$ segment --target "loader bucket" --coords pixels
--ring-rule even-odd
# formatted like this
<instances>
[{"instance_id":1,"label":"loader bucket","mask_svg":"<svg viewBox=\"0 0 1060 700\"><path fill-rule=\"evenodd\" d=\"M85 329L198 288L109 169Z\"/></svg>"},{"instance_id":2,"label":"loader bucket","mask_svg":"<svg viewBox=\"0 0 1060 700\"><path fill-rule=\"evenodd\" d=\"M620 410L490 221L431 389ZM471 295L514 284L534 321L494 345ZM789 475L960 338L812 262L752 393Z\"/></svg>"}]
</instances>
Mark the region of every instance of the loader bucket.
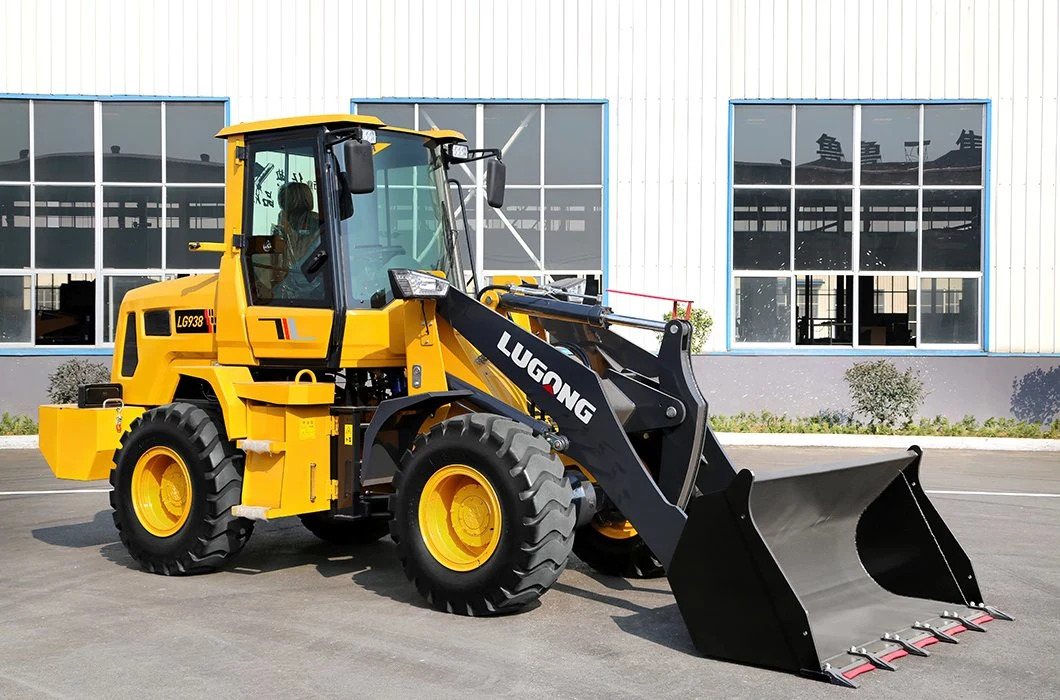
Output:
<instances>
[{"instance_id":1,"label":"loader bucket","mask_svg":"<svg viewBox=\"0 0 1060 700\"><path fill-rule=\"evenodd\" d=\"M919 482L920 451L915 448L870 462L777 472L758 477L743 469L726 488L693 499L668 574L680 610L697 648L710 657L794 672L850 686L854 675L873 668L893 669L888 661L907 654L926 655L920 648L936 641L951 641L953 633L978 628L992 610L982 606L977 583L966 555L929 501Z\"/></svg>"}]
</instances>

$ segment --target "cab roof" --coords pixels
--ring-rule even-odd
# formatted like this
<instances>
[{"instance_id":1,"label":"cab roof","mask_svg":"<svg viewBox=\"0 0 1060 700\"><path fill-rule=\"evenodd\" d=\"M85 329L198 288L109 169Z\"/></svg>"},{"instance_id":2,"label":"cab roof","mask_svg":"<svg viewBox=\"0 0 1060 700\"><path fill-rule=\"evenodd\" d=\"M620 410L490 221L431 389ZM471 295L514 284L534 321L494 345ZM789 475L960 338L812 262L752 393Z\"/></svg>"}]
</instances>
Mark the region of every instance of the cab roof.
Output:
<instances>
[{"instance_id":1,"label":"cab roof","mask_svg":"<svg viewBox=\"0 0 1060 700\"><path fill-rule=\"evenodd\" d=\"M219 138L225 138L235 135L300 128L312 126L330 126L334 127L351 126L360 126L421 136L424 138L439 141L462 141L466 140L462 133L451 130L434 129L425 131L420 131L387 125L379 119L373 116L357 114L328 114L293 117L240 123L225 127L215 135Z\"/></svg>"}]
</instances>

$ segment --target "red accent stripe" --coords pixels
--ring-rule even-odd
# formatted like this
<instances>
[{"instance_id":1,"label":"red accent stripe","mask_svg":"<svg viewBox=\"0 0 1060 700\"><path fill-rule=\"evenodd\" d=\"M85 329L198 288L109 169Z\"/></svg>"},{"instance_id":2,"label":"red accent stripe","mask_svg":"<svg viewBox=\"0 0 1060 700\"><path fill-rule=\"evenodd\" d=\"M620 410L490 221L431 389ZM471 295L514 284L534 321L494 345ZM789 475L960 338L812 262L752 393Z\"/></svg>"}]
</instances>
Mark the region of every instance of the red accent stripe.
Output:
<instances>
[{"instance_id":1,"label":"red accent stripe","mask_svg":"<svg viewBox=\"0 0 1060 700\"><path fill-rule=\"evenodd\" d=\"M281 318L284 335L284 339L289 340L290 338L290 333L288 325L288 321L286 317Z\"/></svg>"},{"instance_id":2,"label":"red accent stripe","mask_svg":"<svg viewBox=\"0 0 1060 700\"><path fill-rule=\"evenodd\" d=\"M204 317L206 326L208 330L211 334L213 331L213 325L211 321L209 311L208 309L204 309L203 312Z\"/></svg>"},{"instance_id":3,"label":"red accent stripe","mask_svg":"<svg viewBox=\"0 0 1060 700\"><path fill-rule=\"evenodd\" d=\"M846 679L852 679L861 674L867 672L874 670L875 666L870 663L865 663L857 667L842 674Z\"/></svg>"},{"instance_id":4,"label":"red accent stripe","mask_svg":"<svg viewBox=\"0 0 1060 700\"><path fill-rule=\"evenodd\" d=\"M985 613L979 616L979 617L971 619L971 622L978 624L980 624L991 621L994 619L991 615Z\"/></svg>"},{"instance_id":5,"label":"red accent stripe","mask_svg":"<svg viewBox=\"0 0 1060 700\"><path fill-rule=\"evenodd\" d=\"M908 655L907 651L903 649L898 649L884 655L880 658L885 661L891 661L895 659L903 657Z\"/></svg>"}]
</instances>

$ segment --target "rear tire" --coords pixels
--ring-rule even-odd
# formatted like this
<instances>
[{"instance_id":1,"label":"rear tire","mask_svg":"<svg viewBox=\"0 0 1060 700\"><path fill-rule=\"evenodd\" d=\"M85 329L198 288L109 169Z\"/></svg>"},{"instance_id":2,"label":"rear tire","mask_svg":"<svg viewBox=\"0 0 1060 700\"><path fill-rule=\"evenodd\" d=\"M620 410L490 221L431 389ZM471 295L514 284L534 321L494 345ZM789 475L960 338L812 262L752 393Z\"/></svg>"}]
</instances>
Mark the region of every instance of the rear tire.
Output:
<instances>
[{"instance_id":1,"label":"rear tire","mask_svg":"<svg viewBox=\"0 0 1060 700\"><path fill-rule=\"evenodd\" d=\"M490 414L469 414L446 420L419 436L403 458L394 479L391 530L406 575L429 604L439 610L471 616L511 613L538 599L554 583L567 564L576 516L569 482L564 477L564 467L545 441L522 424Z\"/></svg>"},{"instance_id":2,"label":"rear tire","mask_svg":"<svg viewBox=\"0 0 1060 700\"><path fill-rule=\"evenodd\" d=\"M299 516L302 523L309 531L323 541L336 544L359 545L364 545L372 543L389 534L389 520L380 518L349 520L337 519L328 512L303 514Z\"/></svg>"},{"instance_id":3,"label":"rear tire","mask_svg":"<svg viewBox=\"0 0 1060 700\"><path fill-rule=\"evenodd\" d=\"M575 555L594 570L604 575L638 579L658 578L665 575L665 570L640 535L620 538L610 537L602 532L592 523L578 529L572 549Z\"/></svg>"},{"instance_id":4,"label":"rear tire","mask_svg":"<svg viewBox=\"0 0 1060 700\"><path fill-rule=\"evenodd\" d=\"M222 426L202 409L187 403L174 403L147 411L131 424L114 456L115 467L110 476L113 519L121 540L132 557L145 570L164 575L182 575L213 571L229 562L244 546L253 531L253 521L231 516L231 508L241 502L244 455L227 439Z\"/></svg>"}]
</instances>

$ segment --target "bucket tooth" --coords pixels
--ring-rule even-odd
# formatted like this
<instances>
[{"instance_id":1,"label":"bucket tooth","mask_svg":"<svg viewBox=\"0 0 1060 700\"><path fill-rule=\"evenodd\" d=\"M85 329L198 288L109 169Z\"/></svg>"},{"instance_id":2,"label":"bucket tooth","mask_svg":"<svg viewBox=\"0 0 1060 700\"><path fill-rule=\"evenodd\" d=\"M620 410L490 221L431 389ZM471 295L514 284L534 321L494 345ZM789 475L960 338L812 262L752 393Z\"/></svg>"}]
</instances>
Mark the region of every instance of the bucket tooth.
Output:
<instances>
[{"instance_id":1,"label":"bucket tooth","mask_svg":"<svg viewBox=\"0 0 1060 700\"><path fill-rule=\"evenodd\" d=\"M849 655L862 658L866 660L876 668L881 670L896 671L897 668L877 655L867 651L864 647L859 649L853 646L847 652Z\"/></svg>"},{"instance_id":2,"label":"bucket tooth","mask_svg":"<svg viewBox=\"0 0 1060 700\"><path fill-rule=\"evenodd\" d=\"M992 618L1008 621L1014 621L1013 617L989 605L982 603L973 602L968 604L968 607L976 610L977 612L989 614Z\"/></svg>"},{"instance_id":3,"label":"bucket tooth","mask_svg":"<svg viewBox=\"0 0 1060 700\"><path fill-rule=\"evenodd\" d=\"M959 640L955 637L927 623L923 623L918 621L912 625L912 629L923 631L935 637L938 641L953 644L958 644Z\"/></svg>"},{"instance_id":4,"label":"bucket tooth","mask_svg":"<svg viewBox=\"0 0 1060 700\"><path fill-rule=\"evenodd\" d=\"M953 620L959 622L965 629L978 632L988 632L985 628L969 619L961 616L953 612L945 611L939 616L943 619Z\"/></svg>"},{"instance_id":5,"label":"bucket tooth","mask_svg":"<svg viewBox=\"0 0 1060 700\"><path fill-rule=\"evenodd\" d=\"M902 639L896 634L885 634L880 640L897 645L909 655L912 656L926 657L931 654L928 650L918 647L908 641Z\"/></svg>"},{"instance_id":6,"label":"bucket tooth","mask_svg":"<svg viewBox=\"0 0 1060 700\"><path fill-rule=\"evenodd\" d=\"M830 683L849 688L859 688L858 684L851 679L847 678L841 673L826 663L822 671Z\"/></svg>"}]
</instances>

